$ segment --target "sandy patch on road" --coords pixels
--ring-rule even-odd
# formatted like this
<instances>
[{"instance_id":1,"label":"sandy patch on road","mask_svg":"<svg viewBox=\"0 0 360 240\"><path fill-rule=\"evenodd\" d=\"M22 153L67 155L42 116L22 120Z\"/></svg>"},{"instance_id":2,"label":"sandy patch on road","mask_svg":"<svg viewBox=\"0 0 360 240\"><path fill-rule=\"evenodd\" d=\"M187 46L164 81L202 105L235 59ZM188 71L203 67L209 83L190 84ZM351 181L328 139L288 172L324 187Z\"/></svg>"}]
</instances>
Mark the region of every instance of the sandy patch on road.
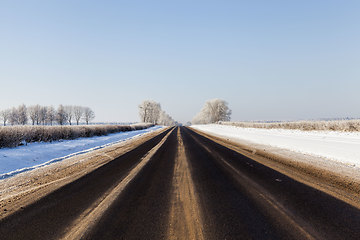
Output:
<instances>
[{"instance_id":1,"label":"sandy patch on road","mask_svg":"<svg viewBox=\"0 0 360 240\"><path fill-rule=\"evenodd\" d=\"M53 191L81 177L131 150L164 131L168 128L163 128L123 142L118 143L102 149L97 150L84 154L75 156L56 163L26 172L17 175L6 179L0 180L0 219L5 217L18 210L38 200Z\"/></svg>"},{"instance_id":2,"label":"sandy patch on road","mask_svg":"<svg viewBox=\"0 0 360 240\"><path fill-rule=\"evenodd\" d=\"M177 138L178 136L178 151L175 164L174 173L172 194L170 216L169 222L168 239L204 239L203 228L198 200L195 192L194 185L189 167L188 161L186 157L183 143L180 132L180 128L178 128Z\"/></svg>"}]
</instances>

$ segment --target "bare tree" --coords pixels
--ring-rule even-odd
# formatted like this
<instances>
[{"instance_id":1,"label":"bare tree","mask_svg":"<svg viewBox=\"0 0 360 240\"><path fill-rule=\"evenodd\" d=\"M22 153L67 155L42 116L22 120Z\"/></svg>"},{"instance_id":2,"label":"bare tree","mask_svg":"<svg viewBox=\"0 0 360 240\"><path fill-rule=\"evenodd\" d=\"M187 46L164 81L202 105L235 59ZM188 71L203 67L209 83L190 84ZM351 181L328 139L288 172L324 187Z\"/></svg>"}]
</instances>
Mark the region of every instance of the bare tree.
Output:
<instances>
[{"instance_id":1,"label":"bare tree","mask_svg":"<svg viewBox=\"0 0 360 240\"><path fill-rule=\"evenodd\" d=\"M73 111L75 120L77 125L79 125L79 123L81 119L83 116L84 112L84 108L80 106L74 106Z\"/></svg>"},{"instance_id":2,"label":"bare tree","mask_svg":"<svg viewBox=\"0 0 360 240\"><path fill-rule=\"evenodd\" d=\"M157 124L160 117L161 107L160 103L157 103L153 104L153 107L151 113L150 111L151 115L151 119L153 124Z\"/></svg>"},{"instance_id":3,"label":"bare tree","mask_svg":"<svg viewBox=\"0 0 360 240\"><path fill-rule=\"evenodd\" d=\"M73 107L74 106L68 105L66 106L64 106L64 108L66 115L67 121L69 124L70 125L71 125L73 116L74 116Z\"/></svg>"},{"instance_id":4,"label":"bare tree","mask_svg":"<svg viewBox=\"0 0 360 240\"><path fill-rule=\"evenodd\" d=\"M45 125L47 118L47 107L43 106L41 106L39 113L39 120L42 125Z\"/></svg>"},{"instance_id":5,"label":"bare tree","mask_svg":"<svg viewBox=\"0 0 360 240\"><path fill-rule=\"evenodd\" d=\"M145 101L143 101L139 106L139 112L140 118L142 122L146 122L150 123L157 124L158 121L160 116L161 108L160 104L153 101L147 100Z\"/></svg>"},{"instance_id":6,"label":"bare tree","mask_svg":"<svg viewBox=\"0 0 360 240\"><path fill-rule=\"evenodd\" d=\"M160 114L158 122L158 124L168 126L172 126L176 124L176 123L165 111L161 111Z\"/></svg>"},{"instance_id":7,"label":"bare tree","mask_svg":"<svg viewBox=\"0 0 360 240\"><path fill-rule=\"evenodd\" d=\"M166 112L161 109L161 105L159 103L149 100L144 100L139 106L139 115L142 122L165 125L171 126L172 125L176 125L176 123Z\"/></svg>"},{"instance_id":8,"label":"bare tree","mask_svg":"<svg viewBox=\"0 0 360 240\"><path fill-rule=\"evenodd\" d=\"M24 125L28 122L27 109L26 105L24 104L23 104L18 107L18 122L19 124Z\"/></svg>"},{"instance_id":9,"label":"bare tree","mask_svg":"<svg viewBox=\"0 0 360 240\"><path fill-rule=\"evenodd\" d=\"M11 125L15 125L18 124L18 109L16 107L12 107L10 113L10 115L9 120Z\"/></svg>"},{"instance_id":10,"label":"bare tree","mask_svg":"<svg viewBox=\"0 0 360 240\"><path fill-rule=\"evenodd\" d=\"M48 108L47 106L46 121L47 123L51 125L53 125L53 123L56 119L57 114L53 106L49 106Z\"/></svg>"},{"instance_id":11,"label":"bare tree","mask_svg":"<svg viewBox=\"0 0 360 240\"><path fill-rule=\"evenodd\" d=\"M35 122L38 126L39 122L40 109L40 105L32 105L34 106L29 106L28 109L28 114L30 119L32 123L32 125L35 125Z\"/></svg>"},{"instance_id":12,"label":"bare tree","mask_svg":"<svg viewBox=\"0 0 360 240\"><path fill-rule=\"evenodd\" d=\"M198 114L193 118L192 123L197 124L201 124L214 123L220 121L228 121L230 120L231 112L226 101L219 99L213 99L207 101L204 106Z\"/></svg>"},{"instance_id":13,"label":"bare tree","mask_svg":"<svg viewBox=\"0 0 360 240\"><path fill-rule=\"evenodd\" d=\"M60 105L56 111L53 106L47 106L33 105L27 108L25 104L23 104L18 107L14 107L5 111L0 111L0 122L1 120L5 126L8 121L11 125L22 124L26 124L30 118L32 125L46 124L53 125L55 120L59 125L63 125L67 124L72 125L74 118L78 126L82 118L88 123L95 118L95 114L89 107L75 106L68 105L66 106Z\"/></svg>"},{"instance_id":14,"label":"bare tree","mask_svg":"<svg viewBox=\"0 0 360 240\"><path fill-rule=\"evenodd\" d=\"M84 119L87 125L89 122L89 121L93 120L95 118L95 114L89 107L85 107L84 110L84 114L83 112Z\"/></svg>"},{"instance_id":15,"label":"bare tree","mask_svg":"<svg viewBox=\"0 0 360 240\"><path fill-rule=\"evenodd\" d=\"M142 123L143 122L148 122L149 117L149 113L148 112L150 111L151 105L151 101L144 101L138 106L139 108L139 115Z\"/></svg>"},{"instance_id":16,"label":"bare tree","mask_svg":"<svg viewBox=\"0 0 360 240\"><path fill-rule=\"evenodd\" d=\"M63 105L59 105L56 116L56 121L57 121L59 125L64 125L66 123L67 119L66 113Z\"/></svg>"},{"instance_id":17,"label":"bare tree","mask_svg":"<svg viewBox=\"0 0 360 240\"><path fill-rule=\"evenodd\" d=\"M11 111L10 109L8 109L0 111L0 118L3 123L4 126L6 126L6 124L10 117Z\"/></svg>"}]
</instances>

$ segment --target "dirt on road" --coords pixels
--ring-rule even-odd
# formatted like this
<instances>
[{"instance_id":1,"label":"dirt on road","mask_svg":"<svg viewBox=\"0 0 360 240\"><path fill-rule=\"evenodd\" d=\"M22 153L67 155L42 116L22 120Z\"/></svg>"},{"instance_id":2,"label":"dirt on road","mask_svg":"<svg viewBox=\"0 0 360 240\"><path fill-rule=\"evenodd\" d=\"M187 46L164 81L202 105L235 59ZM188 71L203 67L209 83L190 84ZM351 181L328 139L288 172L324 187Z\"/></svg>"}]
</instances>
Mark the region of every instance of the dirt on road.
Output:
<instances>
[{"instance_id":1,"label":"dirt on road","mask_svg":"<svg viewBox=\"0 0 360 240\"><path fill-rule=\"evenodd\" d=\"M175 166L173 176L173 184L171 202L171 207L169 223L169 230L168 239L185 239L197 239L201 240L204 239L203 229L203 225L200 210L198 197L195 190L188 161L186 157L184 146L180 131L178 127L177 140L178 138L178 150L175 162Z\"/></svg>"}]
</instances>

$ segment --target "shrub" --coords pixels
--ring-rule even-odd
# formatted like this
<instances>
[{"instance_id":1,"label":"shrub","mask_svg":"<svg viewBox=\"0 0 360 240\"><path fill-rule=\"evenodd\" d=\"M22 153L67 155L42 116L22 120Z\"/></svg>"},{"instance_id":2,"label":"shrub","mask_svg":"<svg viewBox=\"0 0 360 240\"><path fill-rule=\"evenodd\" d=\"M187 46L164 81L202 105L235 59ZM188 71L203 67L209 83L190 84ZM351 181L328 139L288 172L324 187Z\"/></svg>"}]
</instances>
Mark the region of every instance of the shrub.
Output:
<instances>
[{"instance_id":1,"label":"shrub","mask_svg":"<svg viewBox=\"0 0 360 240\"><path fill-rule=\"evenodd\" d=\"M23 143L27 144L33 142L48 142L57 141L63 139L63 140L74 139L82 137L102 136L113 133L128 131L145 129L154 125L145 123L143 124L121 125L97 125L75 126L4 126L0 127L0 148L9 147L15 147L20 145Z\"/></svg>"},{"instance_id":2,"label":"shrub","mask_svg":"<svg viewBox=\"0 0 360 240\"><path fill-rule=\"evenodd\" d=\"M317 130L324 131L334 131L355 132L360 131L360 120L334 120L330 121L308 121L286 122L218 122L224 125L229 125L246 128L255 128L276 129L290 129L308 131L313 131Z\"/></svg>"}]
</instances>

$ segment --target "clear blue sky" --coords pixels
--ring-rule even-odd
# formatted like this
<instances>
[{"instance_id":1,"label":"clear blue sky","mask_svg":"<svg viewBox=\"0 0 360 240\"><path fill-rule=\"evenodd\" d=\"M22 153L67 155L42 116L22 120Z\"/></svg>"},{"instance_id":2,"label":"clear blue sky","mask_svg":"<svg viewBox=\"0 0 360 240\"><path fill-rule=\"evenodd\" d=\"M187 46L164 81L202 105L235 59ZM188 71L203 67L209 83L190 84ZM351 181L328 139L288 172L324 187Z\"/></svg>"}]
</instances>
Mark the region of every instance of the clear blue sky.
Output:
<instances>
[{"instance_id":1,"label":"clear blue sky","mask_svg":"<svg viewBox=\"0 0 360 240\"><path fill-rule=\"evenodd\" d=\"M228 101L233 113L232 120L277 120L306 119L330 117L360 117L360 1L303 0L299 1L210 1L91 1L87 0L29 1L0 1L0 109L24 103L28 105L34 104L53 105L64 104L85 105L94 109L98 121L138 121L138 105L142 100L152 99L161 103L163 109L177 120L184 122L191 120L207 99L222 98Z\"/></svg>"}]
</instances>

